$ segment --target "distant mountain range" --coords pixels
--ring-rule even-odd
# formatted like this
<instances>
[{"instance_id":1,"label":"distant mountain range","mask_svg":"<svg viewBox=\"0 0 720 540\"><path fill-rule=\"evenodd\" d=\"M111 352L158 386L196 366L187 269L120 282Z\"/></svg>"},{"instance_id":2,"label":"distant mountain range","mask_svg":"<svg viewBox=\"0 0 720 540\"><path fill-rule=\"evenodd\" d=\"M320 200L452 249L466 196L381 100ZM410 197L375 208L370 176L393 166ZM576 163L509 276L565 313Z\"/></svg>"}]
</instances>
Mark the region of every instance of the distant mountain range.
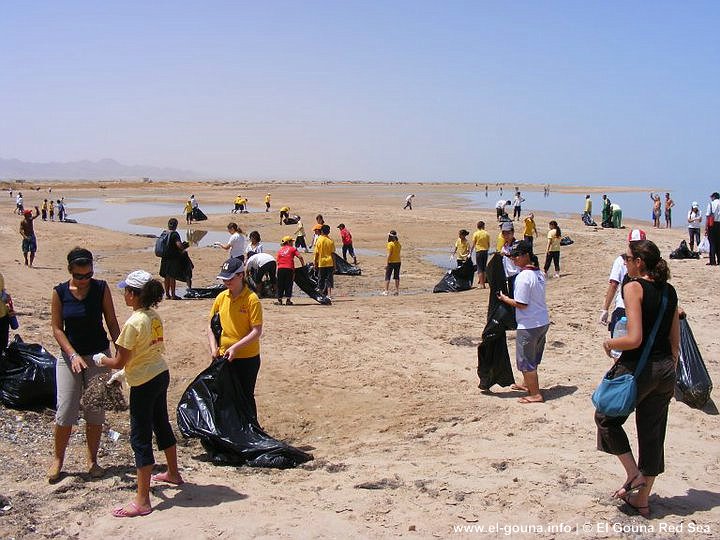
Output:
<instances>
[{"instance_id":1,"label":"distant mountain range","mask_svg":"<svg viewBox=\"0 0 720 540\"><path fill-rule=\"evenodd\" d=\"M146 177L153 179L197 179L203 176L193 171L164 167L159 167L139 165L124 165L112 159L102 159L98 161L90 161L86 160L70 162L62 162L40 163L26 162L16 159L0 159L0 179L66 179L89 180L122 178L126 179L133 178L140 179Z\"/></svg>"}]
</instances>

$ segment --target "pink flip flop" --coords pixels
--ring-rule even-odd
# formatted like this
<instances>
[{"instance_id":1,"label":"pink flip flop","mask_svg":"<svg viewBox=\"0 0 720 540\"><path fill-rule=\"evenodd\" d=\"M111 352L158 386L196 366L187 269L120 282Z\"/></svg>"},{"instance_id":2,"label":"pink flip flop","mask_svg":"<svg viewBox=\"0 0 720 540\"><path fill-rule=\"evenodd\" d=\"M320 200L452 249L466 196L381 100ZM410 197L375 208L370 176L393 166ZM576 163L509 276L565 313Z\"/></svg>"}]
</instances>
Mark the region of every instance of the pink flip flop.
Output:
<instances>
[{"instance_id":1,"label":"pink flip flop","mask_svg":"<svg viewBox=\"0 0 720 540\"><path fill-rule=\"evenodd\" d=\"M178 482L171 480L168 475L167 471L160 473L151 476L152 481L159 482L170 483L168 484L179 485L177 486L184 484L184 481L182 479Z\"/></svg>"},{"instance_id":2,"label":"pink flip flop","mask_svg":"<svg viewBox=\"0 0 720 540\"><path fill-rule=\"evenodd\" d=\"M120 518L128 518L141 516L145 516L153 512L153 508L144 508L138 505L134 502L130 502L127 506L128 510L126 507L121 507L115 508L112 512L112 516Z\"/></svg>"}]
</instances>

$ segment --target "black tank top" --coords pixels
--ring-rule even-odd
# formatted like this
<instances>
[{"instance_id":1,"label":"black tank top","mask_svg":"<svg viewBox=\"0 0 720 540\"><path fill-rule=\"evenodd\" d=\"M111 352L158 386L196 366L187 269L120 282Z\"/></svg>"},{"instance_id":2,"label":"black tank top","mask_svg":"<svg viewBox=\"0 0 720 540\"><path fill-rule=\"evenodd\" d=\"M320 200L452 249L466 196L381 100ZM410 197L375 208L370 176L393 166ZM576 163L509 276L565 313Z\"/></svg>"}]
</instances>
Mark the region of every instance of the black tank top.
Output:
<instances>
[{"instance_id":1,"label":"black tank top","mask_svg":"<svg viewBox=\"0 0 720 540\"><path fill-rule=\"evenodd\" d=\"M109 341L103 325L103 317L102 302L105 289L107 286L106 281L91 279L88 293L83 300L79 300L71 293L68 282L60 283L54 288L60 299L62 306L63 329L70 343L78 354L85 355L106 351L109 346Z\"/></svg>"},{"instance_id":2,"label":"black tank top","mask_svg":"<svg viewBox=\"0 0 720 540\"><path fill-rule=\"evenodd\" d=\"M643 326L642 331L642 341L639 347L633 350L623 351L620 361L634 366L640 358L645 344L651 333L659 311L664 286L667 286L668 299L666 308L648 358L648 362L664 360L671 356L670 331L677 307L677 293L672 285L653 282L640 278L629 281L635 281L641 285L643 290L642 311Z\"/></svg>"}]
</instances>

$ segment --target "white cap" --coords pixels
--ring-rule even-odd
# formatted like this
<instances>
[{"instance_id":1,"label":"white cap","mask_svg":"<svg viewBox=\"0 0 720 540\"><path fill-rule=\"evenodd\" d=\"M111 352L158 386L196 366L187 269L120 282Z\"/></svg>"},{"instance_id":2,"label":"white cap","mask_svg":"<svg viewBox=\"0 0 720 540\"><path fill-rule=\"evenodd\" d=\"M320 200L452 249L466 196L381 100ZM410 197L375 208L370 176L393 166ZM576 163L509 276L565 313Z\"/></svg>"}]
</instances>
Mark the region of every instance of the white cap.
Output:
<instances>
[{"instance_id":1,"label":"white cap","mask_svg":"<svg viewBox=\"0 0 720 540\"><path fill-rule=\"evenodd\" d=\"M691 206L693 207L691 208L699 208L699 205L697 201L693 201Z\"/></svg>"},{"instance_id":2,"label":"white cap","mask_svg":"<svg viewBox=\"0 0 720 540\"><path fill-rule=\"evenodd\" d=\"M148 272L143 270L137 270L132 272L122 281L118 285L119 288L131 287L133 288L140 289L147 283L152 279L152 275Z\"/></svg>"}]
</instances>

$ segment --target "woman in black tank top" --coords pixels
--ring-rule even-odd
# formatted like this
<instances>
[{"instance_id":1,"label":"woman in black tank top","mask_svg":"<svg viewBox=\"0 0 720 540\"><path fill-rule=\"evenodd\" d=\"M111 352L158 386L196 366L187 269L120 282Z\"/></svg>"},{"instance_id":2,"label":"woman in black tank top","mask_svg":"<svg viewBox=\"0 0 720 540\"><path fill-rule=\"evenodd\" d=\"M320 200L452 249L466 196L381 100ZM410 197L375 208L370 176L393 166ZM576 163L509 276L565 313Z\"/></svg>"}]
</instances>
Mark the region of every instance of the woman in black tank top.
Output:
<instances>
[{"instance_id":1,"label":"woman in black tank top","mask_svg":"<svg viewBox=\"0 0 720 540\"><path fill-rule=\"evenodd\" d=\"M676 291L668 282L669 270L656 245L650 240L630 242L624 256L630 280L622 288L628 322L627 335L605 340L603 346L609 357L611 349L622 351L616 367L615 376L633 373L659 312L662 295L667 294L667 306L662 316L657 334L651 346L647 363L637 378L636 424L638 435L638 462L634 457L626 434L622 426L628 417L609 417L596 412L595 419L598 429L598 449L618 456L626 474L625 483L614 493L614 497L622 499L629 509L647 518L651 515L648 500L656 476L664 471L664 443L669 403L674 391L676 366L679 356L679 321Z\"/></svg>"}]
</instances>

